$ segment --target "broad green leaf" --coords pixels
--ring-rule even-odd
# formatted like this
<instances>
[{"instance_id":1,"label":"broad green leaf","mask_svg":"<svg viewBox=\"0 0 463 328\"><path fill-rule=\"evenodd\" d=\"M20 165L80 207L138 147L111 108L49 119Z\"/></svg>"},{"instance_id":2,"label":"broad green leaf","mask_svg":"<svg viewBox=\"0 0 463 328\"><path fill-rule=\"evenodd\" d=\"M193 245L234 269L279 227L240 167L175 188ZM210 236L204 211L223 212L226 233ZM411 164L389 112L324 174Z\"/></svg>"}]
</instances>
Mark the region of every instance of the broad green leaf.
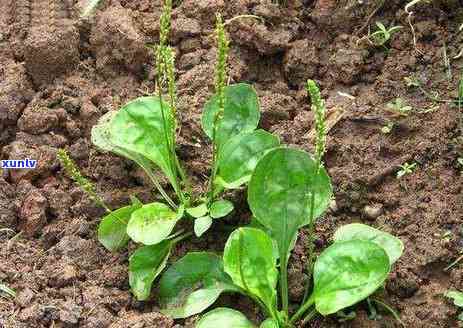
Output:
<instances>
[{"instance_id":1,"label":"broad green leaf","mask_svg":"<svg viewBox=\"0 0 463 328\"><path fill-rule=\"evenodd\" d=\"M112 152L118 155L129 159L135 162L144 169L148 176L152 177L155 176L156 164L144 155L131 150L123 146L122 147L115 144L111 132L111 123L114 117L118 115L119 112L115 111L111 111L102 116L99 121L98 124L93 127L91 133L91 139L93 144L102 150Z\"/></svg>"},{"instance_id":2,"label":"broad green leaf","mask_svg":"<svg viewBox=\"0 0 463 328\"><path fill-rule=\"evenodd\" d=\"M159 97L140 97L128 103L120 109L116 115L110 120L107 133L111 144L126 152L147 158L158 166L166 175L171 183L176 188L176 181L175 172L171 164L169 143L171 146L174 141L173 139L175 124L172 112L169 106L166 102L162 101L162 106Z\"/></svg>"},{"instance_id":3,"label":"broad green leaf","mask_svg":"<svg viewBox=\"0 0 463 328\"><path fill-rule=\"evenodd\" d=\"M215 254L203 252L194 252L188 254L171 266L163 275L160 281L159 300L162 308L161 312L174 318L185 318L201 312L207 308L215 302L222 292L229 291L238 291L238 287L234 286L230 278L223 270L223 262L221 258Z\"/></svg>"},{"instance_id":4,"label":"broad green leaf","mask_svg":"<svg viewBox=\"0 0 463 328\"><path fill-rule=\"evenodd\" d=\"M248 201L252 212L258 221L269 230L271 235L277 242L281 259L288 256L291 244L297 235L298 229L310 223L310 204L311 194L314 193L314 218L318 217L325 211L329 204L332 192L330 179L324 168L320 168L318 175L315 161L306 153L299 150L287 148L278 148L268 152L259 162L255 169L249 184Z\"/></svg>"},{"instance_id":5,"label":"broad green leaf","mask_svg":"<svg viewBox=\"0 0 463 328\"><path fill-rule=\"evenodd\" d=\"M240 133L251 132L256 129L260 118L259 103L257 95L253 87L248 84L240 83L225 87L225 98L223 118L218 122L218 126L216 132L216 139L214 142L219 145L222 145L232 137ZM220 111L217 94L213 96L205 105L202 117L202 127L208 137L212 139L216 114Z\"/></svg>"},{"instance_id":6,"label":"broad green leaf","mask_svg":"<svg viewBox=\"0 0 463 328\"><path fill-rule=\"evenodd\" d=\"M272 318L269 318L264 321L264 323L263 321L259 327L262 328L280 328L278 323L273 319Z\"/></svg>"},{"instance_id":7,"label":"broad green leaf","mask_svg":"<svg viewBox=\"0 0 463 328\"><path fill-rule=\"evenodd\" d=\"M224 217L233 211L234 207L233 203L227 200L217 200L211 204L210 211L210 216L213 218L220 218Z\"/></svg>"},{"instance_id":8,"label":"broad green leaf","mask_svg":"<svg viewBox=\"0 0 463 328\"><path fill-rule=\"evenodd\" d=\"M256 328L256 326L250 321L241 313L235 310L226 308L217 308L212 311L204 315L199 321L196 326L196 328Z\"/></svg>"},{"instance_id":9,"label":"broad green leaf","mask_svg":"<svg viewBox=\"0 0 463 328\"><path fill-rule=\"evenodd\" d=\"M201 237L211 226L213 221L211 217L209 216L203 216L205 217L197 218L194 222L194 230L195 234L197 237Z\"/></svg>"},{"instance_id":10,"label":"broad green leaf","mask_svg":"<svg viewBox=\"0 0 463 328\"><path fill-rule=\"evenodd\" d=\"M102 150L109 151L117 153L117 149L118 147L111 143L111 138L109 128L112 119L117 115L118 111L110 111L100 117L97 125L93 126L91 133L91 140L93 144Z\"/></svg>"},{"instance_id":11,"label":"broad green leaf","mask_svg":"<svg viewBox=\"0 0 463 328\"><path fill-rule=\"evenodd\" d=\"M151 203L145 205L133 212L127 227L127 233L135 242L144 244L145 245L153 245L159 243L167 238L171 233L181 216L171 210L167 205L160 203Z\"/></svg>"},{"instance_id":12,"label":"broad green leaf","mask_svg":"<svg viewBox=\"0 0 463 328\"><path fill-rule=\"evenodd\" d=\"M251 217L251 220L247 227L255 228L259 229L265 232L266 234L272 238L273 252L274 255L276 259L279 259L279 254L278 245L275 238L272 237L271 232L271 231L261 224L255 217ZM293 250L296 244L298 235L296 234L290 245L290 251ZM290 255L288 251L288 259Z\"/></svg>"},{"instance_id":13,"label":"broad green leaf","mask_svg":"<svg viewBox=\"0 0 463 328\"><path fill-rule=\"evenodd\" d=\"M260 299L266 306L271 311L276 308L276 286L278 278L278 272L276 268L276 258L273 253L273 247L271 238L264 232L258 229L245 227L237 229L230 235L225 245L223 258L225 271L232 279L234 283L252 296Z\"/></svg>"},{"instance_id":14,"label":"broad green leaf","mask_svg":"<svg viewBox=\"0 0 463 328\"><path fill-rule=\"evenodd\" d=\"M170 254L173 243L169 240L166 240L158 244L147 246L143 246L137 249L131 256L129 260L129 282L132 291L138 300L145 300L149 298L151 290L152 284L161 271L165 268L167 260Z\"/></svg>"},{"instance_id":15,"label":"broad green leaf","mask_svg":"<svg viewBox=\"0 0 463 328\"><path fill-rule=\"evenodd\" d=\"M279 138L263 130L257 130L250 133L242 133L235 136L225 143L220 152L218 162L218 175L223 185L229 189L237 188L241 185L248 182L260 158L270 149L277 147L279 144Z\"/></svg>"},{"instance_id":16,"label":"broad green leaf","mask_svg":"<svg viewBox=\"0 0 463 328\"><path fill-rule=\"evenodd\" d=\"M391 265L396 262L398 258L402 255L404 248L402 241L396 237L388 233L382 231L363 224L357 223L352 224L344 225L337 230L334 235L334 241L339 242L357 239L368 240L373 242L380 246L385 250L389 257Z\"/></svg>"},{"instance_id":17,"label":"broad green leaf","mask_svg":"<svg viewBox=\"0 0 463 328\"><path fill-rule=\"evenodd\" d=\"M346 307L353 305L369 296L379 288L384 282L390 270L389 258L384 249L371 241L361 240L350 240L352 241L340 242L335 243L323 251L315 262L313 274L314 278L314 290L310 300L314 302L318 312L324 315L332 314Z\"/></svg>"},{"instance_id":18,"label":"broad green leaf","mask_svg":"<svg viewBox=\"0 0 463 328\"><path fill-rule=\"evenodd\" d=\"M204 203L192 208L187 208L186 211L188 214L195 218L199 218L204 216L209 213L208 212L207 204Z\"/></svg>"},{"instance_id":19,"label":"broad green leaf","mask_svg":"<svg viewBox=\"0 0 463 328\"><path fill-rule=\"evenodd\" d=\"M127 232L127 225L132 214L136 210L142 207L141 203L137 204L139 203L124 207L123 207L112 212L105 216L100 223L98 229L98 239L103 246L110 251L116 251L126 246L130 238Z\"/></svg>"},{"instance_id":20,"label":"broad green leaf","mask_svg":"<svg viewBox=\"0 0 463 328\"><path fill-rule=\"evenodd\" d=\"M455 305L459 307L463 307L463 293L459 291L454 290L450 290L445 293L445 296L452 299Z\"/></svg>"}]
</instances>

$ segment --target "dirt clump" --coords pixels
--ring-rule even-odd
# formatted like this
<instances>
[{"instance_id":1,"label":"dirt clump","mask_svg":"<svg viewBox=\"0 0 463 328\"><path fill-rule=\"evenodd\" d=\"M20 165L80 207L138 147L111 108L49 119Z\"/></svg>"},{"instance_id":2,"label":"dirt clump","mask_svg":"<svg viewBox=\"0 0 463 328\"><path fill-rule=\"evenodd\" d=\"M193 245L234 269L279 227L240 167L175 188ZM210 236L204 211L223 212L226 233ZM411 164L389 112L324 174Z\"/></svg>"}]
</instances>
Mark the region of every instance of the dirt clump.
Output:
<instances>
[{"instance_id":1,"label":"dirt clump","mask_svg":"<svg viewBox=\"0 0 463 328\"><path fill-rule=\"evenodd\" d=\"M139 74L143 72L144 66L150 61L149 52L145 44L145 37L136 28L131 16L131 11L120 7L111 7L100 14L95 25L92 30L90 40L91 49L95 56L97 69L106 76L114 76L121 67L133 73Z\"/></svg>"}]
</instances>

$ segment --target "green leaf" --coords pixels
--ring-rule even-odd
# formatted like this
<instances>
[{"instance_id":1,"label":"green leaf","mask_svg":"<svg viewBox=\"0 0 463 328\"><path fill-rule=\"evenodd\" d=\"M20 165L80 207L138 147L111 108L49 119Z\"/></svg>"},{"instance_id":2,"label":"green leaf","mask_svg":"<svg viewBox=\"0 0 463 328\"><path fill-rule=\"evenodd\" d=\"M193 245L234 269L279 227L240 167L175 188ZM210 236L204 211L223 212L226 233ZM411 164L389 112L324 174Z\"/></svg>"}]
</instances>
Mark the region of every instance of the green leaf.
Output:
<instances>
[{"instance_id":1,"label":"green leaf","mask_svg":"<svg viewBox=\"0 0 463 328\"><path fill-rule=\"evenodd\" d=\"M251 217L251 221L248 225L248 227L259 229L263 231L269 236L272 238L273 252L274 257L279 260L279 254L278 245L276 239L272 237L271 232L271 231L261 224L255 217ZM290 245L290 251L293 250L296 244L298 235L296 234ZM288 251L288 259L290 255Z\"/></svg>"},{"instance_id":2,"label":"green leaf","mask_svg":"<svg viewBox=\"0 0 463 328\"><path fill-rule=\"evenodd\" d=\"M160 203L151 203L143 206L139 209L133 212L127 227L127 233L135 242L147 245L153 245L159 243L167 238L171 233L181 216L171 210L167 205Z\"/></svg>"},{"instance_id":3,"label":"green leaf","mask_svg":"<svg viewBox=\"0 0 463 328\"><path fill-rule=\"evenodd\" d=\"M314 280L314 290L310 300L315 303L317 311L323 315L333 314L342 309L355 304L369 296L379 288L384 282L390 270L389 258L384 249L371 241L361 240L350 240L352 241L340 242L335 243L323 251L315 263L313 272Z\"/></svg>"},{"instance_id":4,"label":"green leaf","mask_svg":"<svg viewBox=\"0 0 463 328\"><path fill-rule=\"evenodd\" d=\"M272 318L269 318L264 321L264 323L263 321L259 327L262 328L280 328L279 324L273 319Z\"/></svg>"},{"instance_id":5,"label":"green leaf","mask_svg":"<svg viewBox=\"0 0 463 328\"><path fill-rule=\"evenodd\" d=\"M234 283L252 296L260 299L266 306L269 311L273 311L276 307L276 286L278 278L278 272L276 268L276 259L273 253L273 247L271 238L264 232L258 229L245 227L237 229L230 235L225 245L223 258L225 271L232 279Z\"/></svg>"},{"instance_id":6,"label":"green leaf","mask_svg":"<svg viewBox=\"0 0 463 328\"><path fill-rule=\"evenodd\" d=\"M103 218L99 225L98 230L98 239L103 246L110 251L116 251L126 246L130 238L127 233L127 225L132 214L136 210L142 207L141 203L123 207L111 212Z\"/></svg>"},{"instance_id":7,"label":"green leaf","mask_svg":"<svg viewBox=\"0 0 463 328\"><path fill-rule=\"evenodd\" d=\"M311 194L314 193L314 218L320 216L328 207L332 193L332 189L329 177L322 167L317 175L317 166L314 160L306 153L299 150L287 148L277 148L267 153L258 163L249 184L248 201L252 212L258 221L269 230L271 235L277 242L281 259L288 256L291 243L296 237L298 229L310 223L310 204Z\"/></svg>"},{"instance_id":8,"label":"green leaf","mask_svg":"<svg viewBox=\"0 0 463 328\"><path fill-rule=\"evenodd\" d=\"M385 26L380 22L376 22L377 27L382 31L385 32L387 32L387 30Z\"/></svg>"},{"instance_id":9,"label":"green leaf","mask_svg":"<svg viewBox=\"0 0 463 328\"><path fill-rule=\"evenodd\" d=\"M205 203L204 203L192 208L187 208L186 211L188 214L195 218L199 218L204 216L209 213L208 212L207 204Z\"/></svg>"},{"instance_id":10,"label":"green leaf","mask_svg":"<svg viewBox=\"0 0 463 328\"><path fill-rule=\"evenodd\" d=\"M152 285L155 279L164 268L165 268L167 260L170 254L173 243L169 240L167 240L155 245L145 246L138 248L132 255L129 260L129 282L132 291L138 300L145 300L149 298Z\"/></svg>"},{"instance_id":11,"label":"green leaf","mask_svg":"<svg viewBox=\"0 0 463 328\"><path fill-rule=\"evenodd\" d=\"M214 303L223 291L238 291L238 287L234 286L229 276L227 276L223 269L223 262L221 258L215 254L203 252L194 252L188 254L171 266L163 275L160 281L159 300L162 308L161 312L174 318L185 318L201 312Z\"/></svg>"},{"instance_id":12,"label":"green leaf","mask_svg":"<svg viewBox=\"0 0 463 328\"><path fill-rule=\"evenodd\" d=\"M199 218L194 221L194 230L195 234L197 237L201 237L211 226L213 221L211 217L209 216L205 216L200 218Z\"/></svg>"},{"instance_id":13,"label":"green leaf","mask_svg":"<svg viewBox=\"0 0 463 328\"><path fill-rule=\"evenodd\" d=\"M0 292L2 292L8 296L11 297L16 297L16 293L15 291L4 284L0 284Z\"/></svg>"},{"instance_id":14,"label":"green leaf","mask_svg":"<svg viewBox=\"0 0 463 328\"><path fill-rule=\"evenodd\" d=\"M222 184L229 189L234 189L249 181L254 170L260 158L270 149L277 147L280 143L278 137L262 130L257 130L250 133L242 133L235 136L228 141L224 145L220 150L218 162L218 175Z\"/></svg>"},{"instance_id":15,"label":"green leaf","mask_svg":"<svg viewBox=\"0 0 463 328\"><path fill-rule=\"evenodd\" d=\"M96 127L92 131L92 141L100 148L118 153L136 161L142 159L146 167L146 159L152 162L161 169L175 188L177 188L175 172L171 164L169 143L172 146L175 126L172 112L168 104L163 101L162 106L159 97L140 97L128 103L124 106L115 114L110 115ZM163 123L163 112L165 118L166 124Z\"/></svg>"},{"instance_id":16,"label":"green leaf","mask_svg":"<svg viewBox=\"0 0 463 328\"><path fill-rule=\"evenodd\" d=\"M204 315L197 324L195 328L256 328L256 326L250 321L241 313L235 310L230 309L226 308L217 308L212 311Z\"/></svg>"},{"instance_id":17,"label":"green leaf","mask_svg":"<svg viewBox=\"0 0 463 328\"><path fill-rule=\"evenodd\" d=\"M113 143L112 138L110 131L111 121L119 112L113 111L107 113L101 117L97 125L92 128L91 135L91 139L93 144L102 150L112 152L118 155L129 159L137 163L146 172L149 177L155 177L155 164L151 160L144 156L135 152L129 150L125 148L117 146Z\"/></svg>"},{"instance_id":18,"label":"green leaf","mask_svg":"<svg viewBox=\"0 0 463 328\"><path fill-rule=\"evenodd\" d=\"M240 133L251 132L256 129L260 118L259 103L256 92L252 86L248 84L241 83L225 87L225 100L223 117L218 124L215 143L221 146L232 137ZM202 127L208 137L212 139L213 135L214 123L217 114L220 110L218 100L218 96L214 95L205 105L202 117Z\"/></svg>"},{"instance_id":19,"label":"green leaf","mask_svg":"<svg viewBox=\"0 0 463 328\"><path fill-rule=\"evenodd\" d=\"M459 307L463 307L463 293L459 291L453 290L449 290L451 291L447 291L444 295L445 296L452 299L455 305Z\"/></svg>"},{"instance_id":20,"label":"green leaf","mask_svg":"<svg viewBox=\"0 0 463 328\"><path fill-rule=\"evenodd\" d=\"M390 234L360 223L354 223L352 224L344 225L337 230L334 235L334 242L341 242L357 239L364 240L368 240L373 242L380 246L385 250L389 257L391 265L397 261L403 253L404 245L400 239Z\"/></svg>"},{"instance_id":21,"label":"green leaf","mask_svg":"<svg viewBox=\"0 0 463 328\"><path fill-rule=\"evenodd\" d=\"M233 211L234 207L233 203L227 200L217 200L211 204L210 211L210 216L213 218L220 218L224 217Z\"/></svg>"}]
</instances>

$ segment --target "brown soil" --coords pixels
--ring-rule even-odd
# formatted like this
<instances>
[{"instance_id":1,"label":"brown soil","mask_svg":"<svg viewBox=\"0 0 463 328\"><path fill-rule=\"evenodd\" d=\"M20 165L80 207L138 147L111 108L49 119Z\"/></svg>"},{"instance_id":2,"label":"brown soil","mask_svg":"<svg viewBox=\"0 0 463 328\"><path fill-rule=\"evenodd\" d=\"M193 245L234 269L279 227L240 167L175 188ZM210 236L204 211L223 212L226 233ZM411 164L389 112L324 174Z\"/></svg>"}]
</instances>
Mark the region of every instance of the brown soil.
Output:
<instances>
[{"instance_id":1,"label":"brown soil","mask_svg":"<svg viewBox=\"0 0 463 328\"><path fill-rule=\"evenodd\" d=\"M415 49L404 8L407 1L390 0L369 21L374 29L374 21L405 26L393 39L389 51L356 41L368 31L364 26L381 1L333 0L288 0L286 6L279 6L268 0L183 0L175 7L172 38L177 54L179 100L182 123L179 151L191 175L199 185L205 182L210 150L199 124L203 104L212 91L215 51L213 33L214 12L221 11L227 19L242 14L260 15L266 24L253 20L240 20L230 24L231 45L230 72L232 82L245 81L252 83L259 93L263 113L262 126L280 136L285 143L309 150L312 116L303 85L306 78L313 78L320 82L329 108L345 113L330 131L325 161L335 187L335 202L317 227L317 251L328 245L335 227L354 221L367 223L399 236L405 242L405 251L379 297L396 309L407 327L457 327L457 308L441 295L450 288L463 289L463 268L457 265L449 271L443 270L462 251L463 217L462 176L456 159L463 154L458 109L447 103L434 104L418 90L407 88L403 79L412 75L419 77L427 89L445 99L455 97L463 59L450 60L452 75L448 77L443 58L444 44L450 59L461 50L463 36L457 32L463 18L462 2L457 0L437 1L415 7L414 23L417 40ZM111 255L96 241L95 230L102 212L65 175L56 159L57 148L65 147L113 208L125 204L132 193L147 201L154 197L143 174L130 161L98 152L89 141L90 130L101 115L133 98L154 89L152 56L144 44L157 42L161 2L151 0L106 0L94 17L87 21L78 20L78 12L85 0L1 0L0 8L0 159L30 158L39 160L37 170L4 170L0 178L0 227L13 230L0 230L0 281L17 290L16 300L0 298L0 327L140 327L192 327L197 317L175 323L158 312L155 291L151 302L137 302L129 292L127 272L128 251ZM244 206L225 226L215 227L201 240L191 240L178 247L172 261L193 249L220 251L231 228L248 220L244 194L231 195ZM376 320L368 320L366 304L355 307L357 318L341 324L335 317L316 320L315 327L391 327L399 325L385 312ZM303 231L292 257L290 267L291 300L296 303L302 297L307 236ZM221 298L219 304L243 310L251 319L262 319L256 306L247 299L232 295ZM416 110L406 117L395 117L385 105L398 97L403 99ZM417 162L417 170L401 179L396 178L398 165ZM381 133L381 128L391 121L396 122L390 134Z\"/></svg>"}]
</instances>

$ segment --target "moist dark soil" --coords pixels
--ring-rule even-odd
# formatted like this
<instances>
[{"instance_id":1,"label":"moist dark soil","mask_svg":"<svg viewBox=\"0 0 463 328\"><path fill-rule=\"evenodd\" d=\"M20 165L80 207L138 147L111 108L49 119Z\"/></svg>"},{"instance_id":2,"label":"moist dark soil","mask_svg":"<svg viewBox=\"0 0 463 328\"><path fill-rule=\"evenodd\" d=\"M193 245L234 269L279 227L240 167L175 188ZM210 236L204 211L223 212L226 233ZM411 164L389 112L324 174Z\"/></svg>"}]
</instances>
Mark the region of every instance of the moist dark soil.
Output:
<instances>
[{"instance_id":1,"label":"moist dark soil","mask_svg":"<svg viewBox=\"0 0 463 328\"><path fill-rule=\"evenodd\" d=\"M171 39L176 51L181 122L178 152L199 189L206 183L211 147L200 126L201 107L213 91L215 48L213 32L215 12L221 12L227 19L244 14L259 15L266 20L239 19L228 26L231 39L230 82L252 82L260 97L262 109L261 126L280 136L284 143L311 151L313 117L304 87L307 77L318 81L330 112L330 128L325 161L336 191L330 210L317 225L317 252L328 245L336 227L351 222L363 222L396 235L405 243L405 252L392 271L384 290L375 296L396 309L407 327L457 327L458 309L442 295L448 288L463 289L463 266L443 270L463 251L463 216L462 175L456 159L463 157L461 117L456 106L448 102L435 102L417 88L407 86L405 78L416 77L433 97L437 93L440 99L455 99L463 61L456 57L463 47L463 34L457 30L463 21L463 2L455 0L424 2L413 8L414 41L404 8L407 1L337 0L287 0L285 6L262 0L176 0ZM55 156L59 147L67 150L113 208L126 204L131 193L146 201L158 198L141 171L131 162L96 150L89 141L90 131L101 115L120 106L131 99L154 91L153 56L145 45L158 41L161 0L105 0L91 19L78 19L84 0L0 0L0 159L38 159L35 170L4 170L0 176L0 281L17 291L16 299L0 297L0 327L13 328L34 327L138 327L193 327L198 317L176 322L159 313L155 289L151 302L137 302L128 290L127 263L134 246L118 254L110 254L96 240L96 227L103 212L67 178ZM239 206L235 213L200 239L187 240L174 251L172 262L190 250L221 251L232 227L249 222L245 191L230 195ZM374 318L365 302L352 308L357 317L344 323L341 317L318 318L311 327L394 327L400 324L382 307ZM308 236L302 231L290 263L290 299L295 305L302 299ZM385 47L372 46L365 37L378 21L403 27ZM257 322L263 319L257 307L248 299L229 294L216 304L238 309ZM391 111L386 105L399 97L414 109L405 117ZM399 164L416 163L415 171L398 179ZM388 134L380 130L393 122Z\"/></svg>"}]
</instances>

